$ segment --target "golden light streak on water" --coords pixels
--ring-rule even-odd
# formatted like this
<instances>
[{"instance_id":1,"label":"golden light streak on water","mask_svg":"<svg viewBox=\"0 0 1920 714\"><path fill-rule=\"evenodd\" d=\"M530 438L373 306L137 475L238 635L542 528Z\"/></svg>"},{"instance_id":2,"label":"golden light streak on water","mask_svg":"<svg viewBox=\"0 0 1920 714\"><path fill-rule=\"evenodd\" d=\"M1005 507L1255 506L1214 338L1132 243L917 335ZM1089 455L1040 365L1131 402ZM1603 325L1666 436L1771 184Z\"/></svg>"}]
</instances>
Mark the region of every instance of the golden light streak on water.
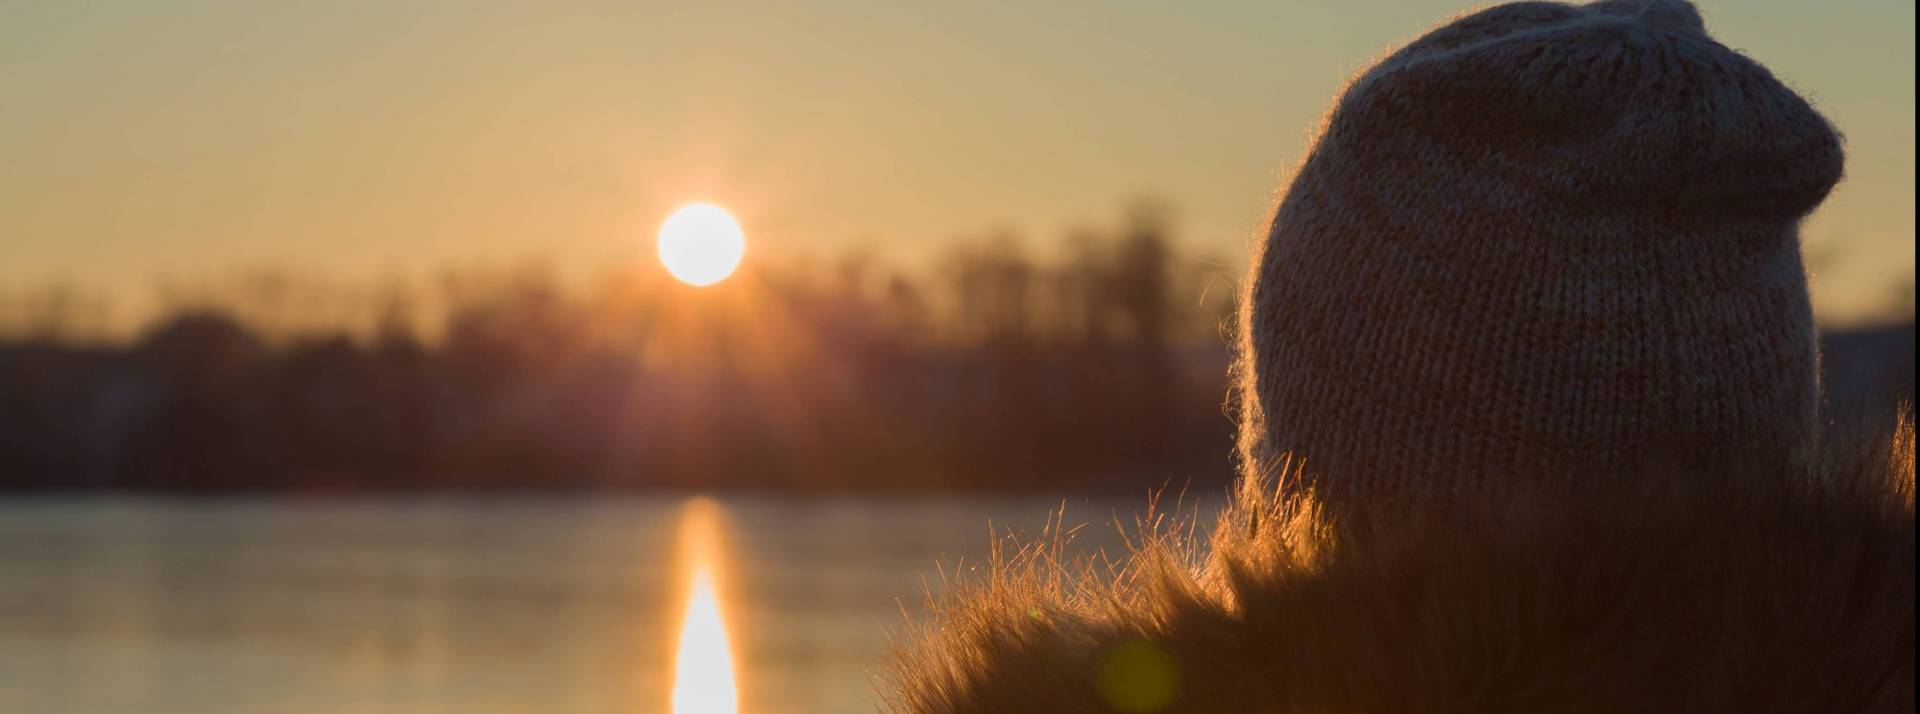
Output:
<instances>
[{"instance_id":1,"label":"golden light streak on water","mask_svg":"<svg viewBox=\"0 0 1920 714\"><path fill-rule=\"evenodd\" d=\"M672 694L672 714L737 714L740 710L734 659L719 595L718 580L718 506L708 499L694 499L687 504L680 528L680 548L683 564L689 573L688 597L676 648Z\"/></svg>"}]
</instances>

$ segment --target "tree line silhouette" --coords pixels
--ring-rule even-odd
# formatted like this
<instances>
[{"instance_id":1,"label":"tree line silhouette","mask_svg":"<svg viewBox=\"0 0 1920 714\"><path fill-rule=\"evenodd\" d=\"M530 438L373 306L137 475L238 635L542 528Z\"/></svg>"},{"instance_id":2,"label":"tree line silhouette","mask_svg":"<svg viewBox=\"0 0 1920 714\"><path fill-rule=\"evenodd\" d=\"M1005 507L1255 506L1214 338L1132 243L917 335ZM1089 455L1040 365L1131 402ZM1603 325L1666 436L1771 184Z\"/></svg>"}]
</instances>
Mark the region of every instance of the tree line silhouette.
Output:
<instances>
[{"instance_id":1,"label":"tree line silhouette","mask_svg":"<svg viewBox=\"0 0 1920 714\"><path fill-rule=\"evenodd\" d=\"M283 491L704 488L830 490L1121 488L1225 481L1230 472L1232 420L1224 412L1227 325L1238 271L1182 252L1170 237L1166 211L1143 201L1114 229L1073 234L1054 258L1038 258L1013 234L959 243L927 271L908 273L851 257L829 269L751 265L719 287L696 289L663 280L651 265L579 290L534 269L446 280L431 311L424 296L394 289L351 320L338 297L290 298L286 275L257 275L248 289L222 297L177 289L172 310L127 341L84 340L104 313L63 292L0 315L13 334L0 342L0 488L15 490Z\"/></svg>"},{"instance_id":2,"label":"tree line silhouette","mask_svg":"<svg viewBox=\"0 0 1920 714\"><path fill-rule=\"evenodd\" d=\"M698 289L673 282L649 264L583 287L535 267L449 274L433 291L331 289L286 272L257 272L223 284L164 285L162 316L126 340L105 339L108 310L70 287L0 297L0 490L67 490L340 492L402 490L755 489L839 491L1134 489L1172 484L1223 484L1231 475L1232 420L1226 409L1227 338L1239 269L1183 251L1161 205L1142 200L1113 229L1076 232L1045 258L1011 232L957 243L927 270L907 272L852 255L835 264L749 265L718 287ZM1828 334L1822 346L1830 408L1860 420L1883 420L1912 395L1913 339L1909 283L1901 325Z\"/></svg>"}]
</instances>

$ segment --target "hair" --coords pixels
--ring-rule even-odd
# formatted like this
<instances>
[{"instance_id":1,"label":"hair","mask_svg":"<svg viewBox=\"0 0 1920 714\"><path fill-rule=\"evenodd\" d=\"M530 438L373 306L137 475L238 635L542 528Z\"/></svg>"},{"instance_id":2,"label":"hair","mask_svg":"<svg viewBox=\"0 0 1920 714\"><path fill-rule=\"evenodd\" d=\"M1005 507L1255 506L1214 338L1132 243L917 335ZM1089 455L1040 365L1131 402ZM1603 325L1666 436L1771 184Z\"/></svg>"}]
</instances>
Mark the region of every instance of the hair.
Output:
<instances>
[{"instance_id":1,"label":"hair","mask_svg":"<svg viewBox=\"0 0 1920 714\"><path fill-rule=\"evenodd\" d=\"M1329 515L1309 489L1282 487L1301 474L1293 467L1243 480L1204 540L1188 522L1149 515L1119 562L1064 561L1061 534L997 551L988 576L933 599L934 614L910 629L878 680L887 710L927 714L1123 712L1618 712L1914 711L1914 431L1905 419L1880 437L1830 436L1793 459L1673 474L1656 467L1597 481L1540 480L1518 488L1482 492L1456 507L1375 519Z\"/></svg>"}]
</instances>

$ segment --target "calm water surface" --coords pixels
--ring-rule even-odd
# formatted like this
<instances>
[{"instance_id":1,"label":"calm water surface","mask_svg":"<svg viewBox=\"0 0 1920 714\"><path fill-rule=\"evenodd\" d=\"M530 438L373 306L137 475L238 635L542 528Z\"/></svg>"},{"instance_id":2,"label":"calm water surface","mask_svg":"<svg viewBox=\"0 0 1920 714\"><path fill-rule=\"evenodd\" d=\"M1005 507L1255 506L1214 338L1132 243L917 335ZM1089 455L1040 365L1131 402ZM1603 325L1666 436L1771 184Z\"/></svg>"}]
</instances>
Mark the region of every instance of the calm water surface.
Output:
<instances>
[{"instance_id":1,"label":"calm water surface","mask_svg":"<svg viewBox=\"0 0 1920 714\"><path fill-rule=\"evenodd\" d=\"M686 515L703 509L686 498L481 500L450 499L189 501L110 499L0 501L0 712L357 712L410 714L434 712L665 712L676 636L686 580L680 536ZM723 608L737 658L744 714L872 711L874 672L905 609L918 609L924 584L939 585L942 564L979 561L989 550L988 523L1036 534L1062 500L849 499L825 500L722 499L711 502ZM1066 499L1067 521L1094 523L1077 539L1080 549L1115 548L1114 515L1130 520L1145 499Z\"/></svg>"}]
</instances>

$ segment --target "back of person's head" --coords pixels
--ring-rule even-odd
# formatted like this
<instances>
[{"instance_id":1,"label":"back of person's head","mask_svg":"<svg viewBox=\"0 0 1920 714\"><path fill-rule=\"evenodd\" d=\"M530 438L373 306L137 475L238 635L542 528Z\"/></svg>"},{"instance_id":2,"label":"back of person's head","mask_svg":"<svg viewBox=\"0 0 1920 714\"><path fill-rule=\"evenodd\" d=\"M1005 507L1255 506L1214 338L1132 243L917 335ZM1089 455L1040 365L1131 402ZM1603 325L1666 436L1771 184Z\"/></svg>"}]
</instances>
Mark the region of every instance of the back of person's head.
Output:
<instances>
[{"instance_id":1,"label":"back of person's head","mask_svg":"<svg viewBox=\"0 0 1920 714\"><path fill-rule=\"evenodd\" d=\"M1359 75L1341 96L1281 200L1255 262L1245 303L1241 363L1244 457L1252 473L1270 472L1287 460L1331 500L1362 493L1370 501L1484 489L1517 479L1571 477L1661 462L1788 451L1813 432L1818 402L1816 343L1797 223L1824 198L1842 174L1842 141L1823 117L1761 65L1709 37L1695 8L1679 0L1611 0L1582 6L1531 2L1494 7L1442 25Z\"/></svg>"}]
</instances>

